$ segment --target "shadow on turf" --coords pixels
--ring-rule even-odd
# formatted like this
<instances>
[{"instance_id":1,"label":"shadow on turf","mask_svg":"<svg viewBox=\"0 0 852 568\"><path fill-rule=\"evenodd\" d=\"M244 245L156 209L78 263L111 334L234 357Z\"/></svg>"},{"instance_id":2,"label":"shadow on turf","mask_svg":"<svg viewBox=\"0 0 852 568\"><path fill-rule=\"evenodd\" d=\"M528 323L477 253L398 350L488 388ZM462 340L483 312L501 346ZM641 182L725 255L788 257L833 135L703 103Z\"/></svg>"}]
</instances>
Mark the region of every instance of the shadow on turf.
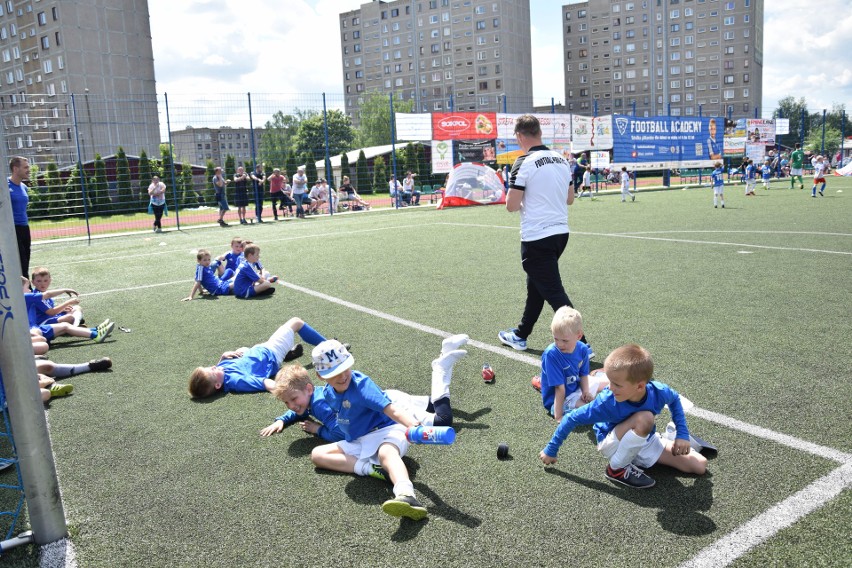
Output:
<instances>
[{"instance_id":1,"label":"shadow on turf","mask_svg":"<svg viewBox=\"0 0 852 568\"><path fill-rule=\"evenodd\" d=\"M491 413L492 409L490 407L486 407L471 413L466 412L453 408L453 414L454 418L452 426L457 432L465 429L478 430L482 430L490 428L489 425L477 423L476 420L482 416ZM461 419L465 421L461 423L456 419Z\"/></svg>"},{"instance_id":2,"label":"shadow on turf","mask_svg":"<svg viewBox=\"0 0 852 568\"><path fill-rule=\"evenodd\" d=\"M616 486L612 483L586 479L552 467L547 467L544 472L633 503L642 507L658 509L657 518L661 528L670 533L685 536L701 536L713 533L717 527L714 521L701 512L709 510L713 502L711 472L696 477L693 487L686 487L679 478L690 476L668 468L655 468L648 473L658 482L651 490L640 490ZM603 477L603 465L600 473Z\"/></svg>"}]
</instances>

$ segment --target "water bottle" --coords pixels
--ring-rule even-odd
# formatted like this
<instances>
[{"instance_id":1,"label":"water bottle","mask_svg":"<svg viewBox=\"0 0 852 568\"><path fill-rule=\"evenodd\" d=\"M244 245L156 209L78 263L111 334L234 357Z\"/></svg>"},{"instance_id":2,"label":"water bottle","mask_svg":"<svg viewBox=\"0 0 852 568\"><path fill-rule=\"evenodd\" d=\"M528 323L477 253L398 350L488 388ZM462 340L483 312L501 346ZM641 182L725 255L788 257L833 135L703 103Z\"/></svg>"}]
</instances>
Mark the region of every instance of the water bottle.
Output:
<instances>
[{"instance_id":1,"label":"water bottle","mask_svg":"<svg viewBox=\"0 0 852 568\"><path fill-rule=\"evenodd\" d=\"M419 444L437 444L448 445L454 442L456 435L455 431L452 427L440 426L415 426L407 429L406 434L406 438L410 443Z\"/></svg>"}]
</instances>

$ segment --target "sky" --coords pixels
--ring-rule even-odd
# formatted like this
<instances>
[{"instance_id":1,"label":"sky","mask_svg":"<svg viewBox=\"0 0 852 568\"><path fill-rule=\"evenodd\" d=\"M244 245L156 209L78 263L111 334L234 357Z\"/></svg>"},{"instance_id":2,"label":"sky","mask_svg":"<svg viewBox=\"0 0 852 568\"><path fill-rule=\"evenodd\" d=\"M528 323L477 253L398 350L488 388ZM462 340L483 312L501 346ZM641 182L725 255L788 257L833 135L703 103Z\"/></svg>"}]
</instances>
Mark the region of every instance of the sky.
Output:
<instances>
[{"instance_id":1,"label":"sky","mask_svg":"<svg viewBox=\"0 0 852 568\"><path fill-rule=\"evenodd\" d=\"M305 101L315 101L320 93L328 93L330 100L341 100L343 88L338 14L359 8L363 0L148 0L158 93L173 96L203 93L211 98L226 94L265 93L289 94L297 106L302 94ZM837 104L846 104L847 112L852 110L852 65L848 62L852 23L850 0L820 0L818 14L803 0L765 0L765 21L763 81L763 115L769 117L778 100L786 96L804 97L811 112ZM558 0L530 0L534 104L549 104L551 97L558 103L564 99L561 6L568 2Z\"/></svg>"}]
</instances>

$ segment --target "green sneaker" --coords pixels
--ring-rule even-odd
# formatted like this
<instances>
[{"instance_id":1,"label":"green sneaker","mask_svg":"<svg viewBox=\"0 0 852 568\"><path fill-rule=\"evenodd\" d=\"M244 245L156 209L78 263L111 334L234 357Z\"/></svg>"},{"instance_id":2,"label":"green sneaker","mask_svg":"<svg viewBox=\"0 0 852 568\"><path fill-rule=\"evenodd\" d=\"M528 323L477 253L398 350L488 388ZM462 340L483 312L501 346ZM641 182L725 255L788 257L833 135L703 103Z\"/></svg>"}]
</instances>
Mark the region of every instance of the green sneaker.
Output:
<instances>
[{"instance_id":1,"label":"green sneaker","mask_svg":"<svg viewBox=\"0 0 852 568\"><path fill-rule=\"evenodd\" d=\"M384 502L382 506L382 510L389 515L396 517L406 517L415 520L422 520L428 516L428 512L413 495L400 495L392 499Z\"/></svg>"},{"instance_id":2,"label":"green sneaker","mask_svg":"<svg viewBox=\"0 0 852 568\"><path fill-rule=\"evenodd\" d=\"M97 330L97 334L95 338L93 338L95 342L100 343L104 342L106 338L110 335L116 325L108 320L98 326Z\"/></svg>"},{"instance_id":3,"label":"green sneaker","mask_svg":"<svg viewBox=\"0 0 852 568\"><path fill-rule=\"evenodd\" d=\"M74 389L73 385L65 383L53 383L48 389L52 398L68 396Z\"/></svg>"},{"instance_id":4,"label":"green sneaker","mask_svg":"<svg viewBox=\"0 0 852 568\"><path fill-rule=\"evenodd\" d=\"M389 482L390 480L389 476L382 466L374 465L372 467L372 471L368 474L369 476L380 480Z\"/></svg>"}]
</instances>

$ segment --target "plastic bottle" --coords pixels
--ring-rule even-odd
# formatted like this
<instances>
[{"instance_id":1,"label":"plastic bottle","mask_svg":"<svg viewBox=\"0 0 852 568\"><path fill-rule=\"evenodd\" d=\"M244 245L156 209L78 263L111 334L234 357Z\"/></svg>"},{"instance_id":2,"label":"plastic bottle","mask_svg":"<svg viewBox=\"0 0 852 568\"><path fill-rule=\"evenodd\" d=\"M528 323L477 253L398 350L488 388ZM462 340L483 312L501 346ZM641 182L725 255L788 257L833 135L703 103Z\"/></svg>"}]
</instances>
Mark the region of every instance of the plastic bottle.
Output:
<instances>
[{"instance_id":1,"label":"plastic bottle","mask_svg":"<svg viewBox=\"0 0 852 568\"><path fill-rule=\"evenodd\" d=\"M419 444L437 444L448 445L454 442L456 435L455 431L452 427L442 426L414 426L407 429L406 436L410 443Z\"/></svg>"}]
</instances>

